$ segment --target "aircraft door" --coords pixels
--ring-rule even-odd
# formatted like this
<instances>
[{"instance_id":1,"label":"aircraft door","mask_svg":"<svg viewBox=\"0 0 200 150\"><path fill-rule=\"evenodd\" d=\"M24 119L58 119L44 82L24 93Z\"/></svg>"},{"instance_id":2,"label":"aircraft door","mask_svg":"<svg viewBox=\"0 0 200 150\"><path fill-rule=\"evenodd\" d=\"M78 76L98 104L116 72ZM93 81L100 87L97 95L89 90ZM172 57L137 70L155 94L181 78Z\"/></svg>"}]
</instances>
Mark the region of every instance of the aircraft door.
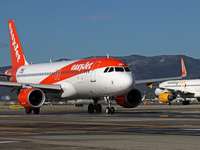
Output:
<instances>
[{"instance_id":1,"label":"aircraft door","mask_svg":"<svg viewBox=\"0 0 200 150\"><path fill-rule=\"evenodd\" d=\"M59 70L57 70L54 74L54 78L55 80L59 80L60 78L61 73L61 69Z\"/></svg>"},{"instance_id":2,"label":"aircraft door","mask_svg":"<svg viewBox=\"0 0 200 150\"><path fill-rule=\"evenodd\" d=\"M93 65L91 72L90 70L90 81L92 82L96 82L96 68L97 70L99 66L101 62L102 61L98 61L94 63L96 64Z\"/></svg>"}]
</instances>

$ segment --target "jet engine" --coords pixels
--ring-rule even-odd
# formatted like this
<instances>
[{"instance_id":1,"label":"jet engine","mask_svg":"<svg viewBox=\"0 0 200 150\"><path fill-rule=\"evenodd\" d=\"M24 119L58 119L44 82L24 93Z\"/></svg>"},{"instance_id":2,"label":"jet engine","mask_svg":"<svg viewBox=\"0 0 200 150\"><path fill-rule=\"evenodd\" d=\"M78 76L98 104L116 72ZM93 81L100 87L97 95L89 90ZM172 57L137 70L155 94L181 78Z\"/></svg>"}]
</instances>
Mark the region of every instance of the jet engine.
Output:
<instances>
[{"instance_id":1,"label":"jet engine","mask_svg":"<svg viewBox=\"0 0 200 150\"><path fill-rule=\"evenodd\" d=\"M19 93L18 98L19 103L26 108L33 109L41 107L44 104L45 100L45 95L43 91L39 89L35 88L31 88L27 89L24 89Z\"/></svg>"},{"instance_id":2,"label":"jet engine","mask_svg":"<svg viewBox=\"0 0 200 150\"><path fill-rule=\"evenodd\" d=\"M164 103L168 103L176 98L176 96L171 94L172 93L161 93L159 96L159 100Z\"/></svg>"},{"instance_id":3,"label":"jet engine","mask_svg":"<svg viewBox=\"0 0 200 150\"><path fill-rule=\"evenodd\" d=\"M132 90L126 94L121 96L117 96L115 99L115 100L117 103L118 104L123 107L126 108L131 108L136 107L140 104L142 97L142 96L139 90L135 89Z\"/></svg>"}]
</instances>

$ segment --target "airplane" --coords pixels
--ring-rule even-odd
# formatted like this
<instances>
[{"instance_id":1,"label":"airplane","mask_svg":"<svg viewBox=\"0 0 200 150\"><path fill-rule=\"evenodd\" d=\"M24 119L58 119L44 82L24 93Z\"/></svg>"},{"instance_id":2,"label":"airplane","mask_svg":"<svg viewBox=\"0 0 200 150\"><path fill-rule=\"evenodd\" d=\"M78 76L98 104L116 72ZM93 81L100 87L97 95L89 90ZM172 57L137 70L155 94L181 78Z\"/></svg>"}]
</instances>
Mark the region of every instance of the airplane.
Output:
<instances>
[{"instance_id":1,"label":"airplane","mask_svg":"<svg viewBox=\"0 0 200 150\"><path fill-rule=\"evenodd\" d=\"M114 114L115 111L111 101L115 100L117 104L125 108L131 108L136 107L140 104L142 97L140 91L135 88L135 84L140 84L158 82L173 79L180 79L184 75L177 77L153 79L141 80L136 81L133 73L125 63L118 59L106 57L104 58L95 58L78 60L74 60L58 62L53 62L37 64L30 64L26 61L17 33L13 20L9 20L8 24L10 43L11 56L12 68L7 70L5 73L1 73L0 75L7 77L8 81L0 81L0 86L6 86L11 88L11 91L15 91L18 96L18 102L24 107L27 114L34 112L34 114L40 114L40 108L44 103L46 98L62 100L63 99L67 100L76 99L93 99L93 103L88 105L88 113L98 113L102 112L102 106L97 102L103 97L108 103L108 107L106 107L106 114Z\"/></svg>"},{"instance_id":2,"label":"airplane","mask_svg":"<svg viewBox=\"0 0 200 150\"><path fill-rule=\"evenodd\" d=\"M177 98L183 98L182 104L185 105L189 105L190 103L190 101L185 99L188 98L197 98L197 99L200 103L200 79L189 79L187 80L173 80L162 82L159 86L159 88L156 88L155 93L158 97L159 95L159 100L164 103L168 103L170 105L172 101L176 99Z\"/></svg>"},{"instance_id":3,"label":"airplane","mask_svg":"<svg viewBox=\"0 0 200 150\"><path fill-rule=\"evenodd\" d=\"M167 104L171 105L171 102L177 98L179 98L179 97L183 99L182 104L185 105L189 105L190 103L190 101L185 99L188 98L197 98L198 101L200 101L200 79L190 79L186 80L171 80L160 83L158 88L155 89L155 93L158 97L159 95L159 100L164 103L169 103ZM187 73L184 65L183 64L183 69L185 73L184 72L185 76Z\"/></svg>"}]
</instances>

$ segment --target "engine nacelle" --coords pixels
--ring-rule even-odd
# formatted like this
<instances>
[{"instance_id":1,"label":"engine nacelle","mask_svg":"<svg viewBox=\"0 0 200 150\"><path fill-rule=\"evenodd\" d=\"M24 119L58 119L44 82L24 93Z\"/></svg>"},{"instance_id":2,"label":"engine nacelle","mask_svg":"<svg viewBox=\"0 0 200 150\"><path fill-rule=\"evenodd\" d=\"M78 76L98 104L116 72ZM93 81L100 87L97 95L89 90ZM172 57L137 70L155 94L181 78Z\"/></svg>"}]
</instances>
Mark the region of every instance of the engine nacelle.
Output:
<instances>
[{"instance_id":1,"label":"engine nacelle","mask_svg":"<svg viewBox=\"0 0 200 150\"><path fill-rule=\"evenodd\" d=\"M115 99L115 100L117 103L118 104L123 107L126 108L130 108L137 107L141 102L142 96L139 90L135 89L132 90L126 94L121 96L117 96Z\"/></svg>"},{"instance_id":2,"label":"engine nacelle","mask_svg":"<svg viewBox=\"0 0 200 150\"><path fill-rule=\"evenodd\" d=\"M171 94L172 93L163 93L159 95L159 100L164 103L168 103L176 98L176 96Z\"/></svg>"},{"instance_id":3,"label":"engine nacelle","mask_svg":"<svg viewBox=\"0 0 200 150\"><path fill-rule=\"evenodd\" d=\"M18 98L19 103L26 108L33 109L41 107L44 104L45 100L45 95L43 91L39 89L35 88L32 88L28 89L24 89L19 93Z\"/></svg>"}]
</instances>

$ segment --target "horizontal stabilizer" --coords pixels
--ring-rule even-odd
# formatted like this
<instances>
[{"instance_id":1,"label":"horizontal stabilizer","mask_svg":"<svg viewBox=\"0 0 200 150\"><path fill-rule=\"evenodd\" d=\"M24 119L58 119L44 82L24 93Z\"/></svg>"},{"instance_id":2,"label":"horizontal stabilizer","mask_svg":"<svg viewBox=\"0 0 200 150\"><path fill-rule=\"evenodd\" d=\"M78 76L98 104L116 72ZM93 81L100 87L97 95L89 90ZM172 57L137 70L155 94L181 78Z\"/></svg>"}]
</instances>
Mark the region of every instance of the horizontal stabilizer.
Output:
<instances>
[{"instance_id":1,"label":"horizontal stabilizer","mask_svg":"<svg viewBox=\"0 0 200 150\"><path fill-rule=\"evenodd\" d=\"M11 75L3 74L5 73L0 73L0 76L11 77Z\"/></svg>"}]
</instances>

